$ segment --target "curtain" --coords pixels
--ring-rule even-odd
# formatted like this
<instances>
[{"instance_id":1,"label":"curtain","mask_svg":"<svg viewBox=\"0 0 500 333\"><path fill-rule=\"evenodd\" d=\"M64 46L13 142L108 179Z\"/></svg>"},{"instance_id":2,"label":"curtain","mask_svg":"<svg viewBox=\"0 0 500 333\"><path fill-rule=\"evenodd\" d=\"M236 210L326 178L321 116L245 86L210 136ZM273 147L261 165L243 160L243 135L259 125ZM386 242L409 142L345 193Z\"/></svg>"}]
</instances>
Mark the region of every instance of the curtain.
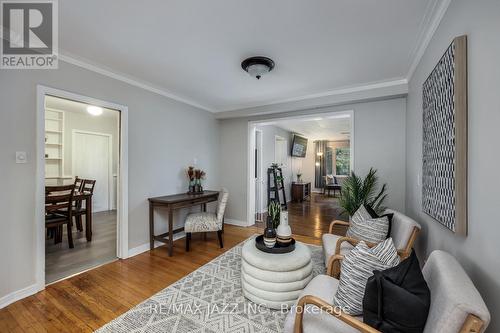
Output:
<instances>
[{"instance_id":1,"label":"curtain","mask_svg":"<svg viewBox=\"0 0 500 333\"><path fill-rule=\"evenodd\" d=\"M323 188L325 182L326 170L325 155L328 141L324 140L314 141L314 145L315 149L314 148L315 158L315 188Z\"/></svg>"}]
</instances>

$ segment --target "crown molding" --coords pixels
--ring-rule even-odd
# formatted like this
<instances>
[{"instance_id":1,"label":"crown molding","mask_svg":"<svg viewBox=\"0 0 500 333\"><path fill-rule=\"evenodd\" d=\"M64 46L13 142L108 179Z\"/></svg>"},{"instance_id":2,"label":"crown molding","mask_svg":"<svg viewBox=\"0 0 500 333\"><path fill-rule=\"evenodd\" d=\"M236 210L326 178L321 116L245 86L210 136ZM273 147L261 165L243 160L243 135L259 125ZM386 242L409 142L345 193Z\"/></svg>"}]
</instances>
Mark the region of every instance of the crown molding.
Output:
<instances>
[{"instance_id":1,"label":"crown molding","mask_svg":"<svg viewBox=\"0 0 500 333\"><path fill-rule=\"evenodd\" d=\"M155 85L119 72L104 67L104 66L92 64L87 61L78 58L65 52L63 53L60 52L58 56L60 60L65 62L88 70L126 83L133 86L152 92L177 101L191 106L211 112L215 112L212 108L198 103L193 100L181 97L173 93L155 86Z\"/></svg>"},{"instance_id":2,"label":"crown molding","mask_svg":"<svg viewBox=\"0 0 500 333\"><path fill-rule=\"evenodd\" d=\"M406 78L409 83L428 46L447 10L452 0L436 0L433 5L428 7L427 13L424 17L421 24L421 28L414 51L412 53L410 66Z\"/></svg>"},{"instance_id":3,"label":"crown molding","mask_svg":"<svg viewBox=\"0 0 500 333\"><path fill-rule=\"evenodd\" d=\"M226 108L218 112L230 112L245 109L249 109L270 106L278 104L290 103L317 99L332 96L350 94L370 90L402 85L408 84L406 78L396 78L398 79L387 80L362 84L331 90L324 92L311 94L289 98L262 102L241 104Z\"/></svg>"},{"instance_id":4,"label":"crown molding","mask_svg":"<svg viewBox=\"0 0 500 333\"><path fill-rule=\"evenodd\" d=\"M397 79L390 81L386 81L350 87L317 94L283 100L273 103L264 103L257 106L236 109L215 113L216 118L221 119L258 116L262 115L321 108L325 107L385 99L403 97L407 95L408 91L408 83L406 79Z\"/></svg>"}]
</instances>

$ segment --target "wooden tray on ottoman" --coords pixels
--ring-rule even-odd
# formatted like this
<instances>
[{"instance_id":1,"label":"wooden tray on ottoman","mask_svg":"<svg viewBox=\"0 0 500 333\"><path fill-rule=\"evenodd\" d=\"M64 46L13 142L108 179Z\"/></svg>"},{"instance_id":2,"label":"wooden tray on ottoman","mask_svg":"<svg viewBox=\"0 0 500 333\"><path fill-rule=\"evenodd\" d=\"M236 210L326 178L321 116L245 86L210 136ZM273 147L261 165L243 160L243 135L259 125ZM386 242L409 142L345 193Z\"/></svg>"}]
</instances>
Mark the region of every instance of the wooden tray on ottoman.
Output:
<instances>
[{"instance_id":1,"label":"wooden tray on ottoman","mask_svg":"<svg viewBox=\"0 0 500 333\"><path fill-rule=\"evenodd\" d=\"M278 242L278 240L273 248L269 248L264 244L263 235L260 235L255 238L255 246L260 250L267 253L271 253L280 254L292 252L295 248L295 239L291 238L293 239L287 244L284 244Z\"/></svg>"}]
</instances>

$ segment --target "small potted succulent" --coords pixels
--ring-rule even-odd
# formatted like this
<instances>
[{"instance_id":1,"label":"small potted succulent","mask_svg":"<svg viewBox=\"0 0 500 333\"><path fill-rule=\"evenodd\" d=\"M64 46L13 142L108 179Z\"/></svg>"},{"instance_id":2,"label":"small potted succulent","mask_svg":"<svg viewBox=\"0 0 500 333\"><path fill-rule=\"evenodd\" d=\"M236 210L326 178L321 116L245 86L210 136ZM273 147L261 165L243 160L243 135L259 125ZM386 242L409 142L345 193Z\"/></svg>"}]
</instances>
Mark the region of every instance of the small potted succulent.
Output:
<instances>
[{"instance_id":1,"label":"small potted succulent","mask_svg":"<svg viewBox=\"0 0 500 333\"><path fill-rule=\"evenodd\" d=\"M271 201L268 207L267 225L264 231L264 235L263 236L265 245L269 248L275 247L276 242L276 229L279 225L280 221L281 206L279 202L275 201Z\"/></svg>"}]
</instances>

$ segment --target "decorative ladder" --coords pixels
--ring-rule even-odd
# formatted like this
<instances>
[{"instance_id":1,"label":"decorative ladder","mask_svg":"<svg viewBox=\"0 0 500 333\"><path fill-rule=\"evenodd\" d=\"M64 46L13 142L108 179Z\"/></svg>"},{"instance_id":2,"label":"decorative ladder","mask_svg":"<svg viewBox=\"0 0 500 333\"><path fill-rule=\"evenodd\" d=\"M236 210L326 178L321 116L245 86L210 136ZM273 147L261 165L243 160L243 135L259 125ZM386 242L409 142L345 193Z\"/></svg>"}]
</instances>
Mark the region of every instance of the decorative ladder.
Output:
<instances>
[{"instance_id":1,"label":"decorative ladder","mask_svg":"<svg viewBox=\"0 0 500 333\"><path fill-rule=\"evenodd\" d=\"M278 201L281 205L282 209L287 210L287 203L283 177L281 168L271 168L273 167L267 169L267 179L268 207L271 201ZM281 198L279 193L280 189L282 193ZM280 201L282 197L283 201Z\"/></svg>"}]
</instances>

